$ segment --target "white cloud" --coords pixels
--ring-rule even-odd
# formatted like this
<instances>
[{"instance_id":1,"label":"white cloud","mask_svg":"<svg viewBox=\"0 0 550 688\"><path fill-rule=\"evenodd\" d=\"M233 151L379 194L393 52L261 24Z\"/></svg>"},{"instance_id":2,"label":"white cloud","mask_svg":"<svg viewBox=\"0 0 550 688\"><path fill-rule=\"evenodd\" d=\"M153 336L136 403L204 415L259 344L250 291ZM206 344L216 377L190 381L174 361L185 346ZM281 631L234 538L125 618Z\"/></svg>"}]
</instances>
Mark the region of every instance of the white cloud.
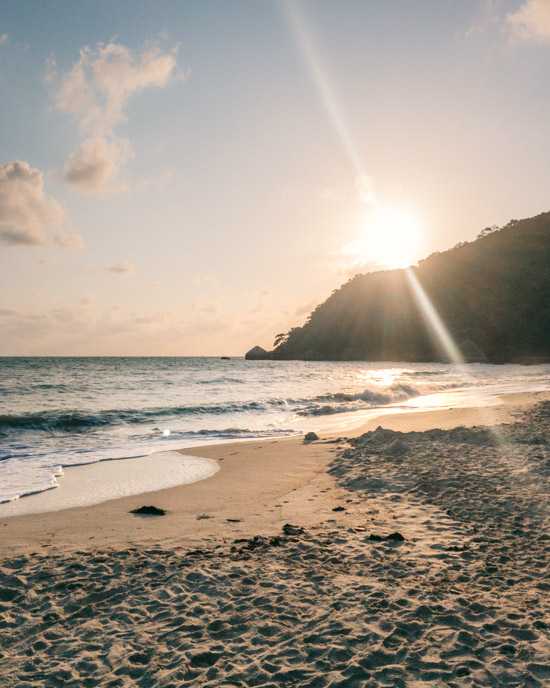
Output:
<instances>
[{"instance_id":1,"label":"white cloud","mask_svg":"<svg viewBox=\"0 0 550 688\"><path fill-rule=\"evenodd\" d=\"M119 169L132 155L132 150L129 142L115 136L113 129L116 124L125 120L124 110L131 96L150 87L165 87L175 72L177 65L175 54L177 48L168 53L162 52L158 46L148 46L140 51L134 51L113 41L106 44L101 43L81 49L79 59L65 75L57 75L55 58L49 58L44 82L52 89L55 107L75 117L82 135L88 137L70 157L65 166L65 178L75 189L88 192L122 191L127 187L116 180Z\"/></svg>"},{"instance_id":2,"label":"white cloud","mask_svg":"<svg viewBox=\"0 0 550 688\"><path fill-rule=\"evenodd\" d=\"M135 271L135 266L124 261L120 261L105 268L108 272L120 275L127 275Z\"/></svg>"},{"instance_id":3,"label":"white cloud","mask_svg":"<svg viewBox=\"0 0 550 688\"><path fill-rule=\"evenodd\" d=\"M95 134L110 130L115 124L125 119L123 111L128 100L133 94L152 86L162 87L166 85L176 69L175 49L169 53L162 53L158 47L148 47L139 52L118 44L112 41L107 44L99 43L93 48L86 46L80 52L80 57L71 70L62 77L55 93L55 103L57 108L77 117L83 131L90 131ZM46 80L52 82L57 81L51 70L54 63L50 62L50 73Z\"/></svg>"},{"instance_id":4,"label":"white cloud","mask_svg":"<svg viewBox=\"0 0 550 688\"><path fill-rule=\"evenodd\" d=\"M88 192L115 192L123 190L127 187L121 182L116 179L120 168L132 155L132 150L129 142L123 139L108 140L106 137L96 136L86 140L69 158L65 166L65 179L76 189Z\"/></svg>"},{"instance_id":5,"label":"white cloud","mask_svg":"<svg viewBox=\"0 0 550 688\"><path fill-rule=\"evenodd\" d=\"M55 245L65 247L74 247L83 244L81 239L78 235L68 236L60 228L52 237L46 233L46 228L61 225L65 219L65 213L58 202L44 193L44 181L42 172L29 166L25 161L14 161L6 164L0 164L0 241L13 246L36 246Z\"/></svg>"},{"instance_id":6,"label":"white cloud","mask_svg":"<svg viewBox=\"0 0 550 688\"><path fill-rule=\"evenodd\" d=\"M516 39L525 40L529 40L550 41L550 0L528 0L519 8L518 12L507 14L506 19L511 28Z\"/></svg>"}]
</instances>

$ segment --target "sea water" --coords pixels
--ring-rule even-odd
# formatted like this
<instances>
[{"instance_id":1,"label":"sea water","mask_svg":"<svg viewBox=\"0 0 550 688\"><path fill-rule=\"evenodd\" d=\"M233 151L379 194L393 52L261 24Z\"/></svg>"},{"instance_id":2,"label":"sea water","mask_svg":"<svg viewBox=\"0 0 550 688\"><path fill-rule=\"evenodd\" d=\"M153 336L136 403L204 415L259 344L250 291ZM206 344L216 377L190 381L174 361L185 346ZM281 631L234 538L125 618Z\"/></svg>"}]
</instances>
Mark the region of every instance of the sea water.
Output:
<instances>
[{"instance_id":1,"label":"sea water","mask_svg":"<svg viewBox=\"0 0 550 688\"><path fill-rule=\"evenodd\" d=\"M392 411L414 407L430 408L489 403L495 395L508 392L550 389L550 366L421 364L353 362L247 361L243 359L127 357L83 358L0 358L0 503L54 487L64 467L119 458L127 458L224 441L286 436L333 427L338 414L366 417L389 407Z\"/></svg>"}]
</instances>

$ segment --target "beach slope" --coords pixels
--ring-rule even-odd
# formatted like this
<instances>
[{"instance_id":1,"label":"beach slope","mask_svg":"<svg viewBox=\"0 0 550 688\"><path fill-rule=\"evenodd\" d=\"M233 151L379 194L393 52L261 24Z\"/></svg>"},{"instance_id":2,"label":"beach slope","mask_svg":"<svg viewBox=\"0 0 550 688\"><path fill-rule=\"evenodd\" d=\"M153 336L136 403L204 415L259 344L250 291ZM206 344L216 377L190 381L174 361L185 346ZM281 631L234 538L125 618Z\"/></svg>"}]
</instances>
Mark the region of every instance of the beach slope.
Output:
<instances>
[{"instance_id":1,"label":"beach slope","mask_svg":"<svg viewBox=\"0 0 550 688\"><path fill-rule=\"evenodd\" d=\"M495 409L492 427L481 426L476 410L398 415L375 420L384 430L367 427L347 438L332 436L307 445L298 440L220 445L192 452L221 462L221 469L205 481L86 508L0 520L0 639L2 658L1 686L158 686L475 686L545 686L550 681L549 588L550 403L542 396L518 397ZM127 512L146 503L167 509L166 517L141 517Z\"/></svg>"}]
</instances>

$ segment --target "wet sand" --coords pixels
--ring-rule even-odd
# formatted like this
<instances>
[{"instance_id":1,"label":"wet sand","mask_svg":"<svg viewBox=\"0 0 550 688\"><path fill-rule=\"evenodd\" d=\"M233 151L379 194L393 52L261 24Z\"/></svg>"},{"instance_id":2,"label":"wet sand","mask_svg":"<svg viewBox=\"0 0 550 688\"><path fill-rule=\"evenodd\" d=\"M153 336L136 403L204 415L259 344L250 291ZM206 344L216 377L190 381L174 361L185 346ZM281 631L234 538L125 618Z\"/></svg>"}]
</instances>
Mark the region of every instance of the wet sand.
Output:
<instances>
[{"instance_id":1,"label":"wet sand","mask_svg":"<svg viewBox=\"0 0 550 688\"><path fill-rule=\"evenodd\" d=\"M88 507L0 520L0 686L417 686L544 686L550 683L549 521L550 403L541 395L511 395L491 411L494 431L483 428L475 408L380 417L346 439L334 434L307 445L296 439L210 446L192 452L219 462L221 469L208 480ZM166 517L138 516L127 512L148 503L167 510Z\"/></svg>"}]
</instances>

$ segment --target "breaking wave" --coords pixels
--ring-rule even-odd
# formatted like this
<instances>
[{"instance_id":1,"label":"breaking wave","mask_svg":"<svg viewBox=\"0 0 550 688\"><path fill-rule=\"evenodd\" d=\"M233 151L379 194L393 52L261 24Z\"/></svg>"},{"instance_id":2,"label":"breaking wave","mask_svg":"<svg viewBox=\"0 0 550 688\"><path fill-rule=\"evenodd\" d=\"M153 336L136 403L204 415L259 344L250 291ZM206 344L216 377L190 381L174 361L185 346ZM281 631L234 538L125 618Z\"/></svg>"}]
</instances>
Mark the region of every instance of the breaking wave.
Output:
<instances>
[{"instance_id":1,"label":"breaking wave","mask_svg":"<svg viewBox=\"0 0 550 688\"><path fill-rule=\"evenodd\" d=\"M395 384L383 390L366 389L362 392L352 394L348 393L333 393L316 397L310 405L297 411L297 415L303 417L352 412L364 409L383 406L421 396L422 392L411 386L403 384Z\"/></svg>"}]
</instances>

